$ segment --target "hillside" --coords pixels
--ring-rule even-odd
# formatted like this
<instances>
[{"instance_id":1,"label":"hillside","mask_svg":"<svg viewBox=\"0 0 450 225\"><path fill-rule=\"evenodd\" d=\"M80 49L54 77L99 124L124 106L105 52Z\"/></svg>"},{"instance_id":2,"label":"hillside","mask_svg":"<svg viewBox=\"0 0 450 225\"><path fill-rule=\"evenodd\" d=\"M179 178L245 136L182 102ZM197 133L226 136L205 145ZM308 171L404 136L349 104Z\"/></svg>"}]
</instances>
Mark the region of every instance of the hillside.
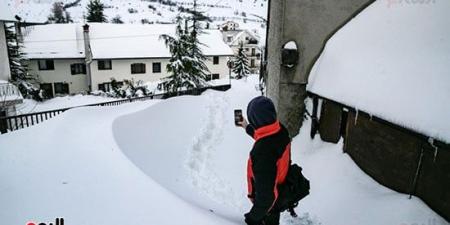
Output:
<instances>
[{"instance_id":1,"label":"hillside","mask_svg":"<svg viewBox=\"0 0 450 225\"><path fill-rule=\"evenodd\" d=\"M126 23L170 23L174 21L179 7L189 8L193 5L192 0L101 0L106 6L105 14L108 20L120 15L122 21ZM198 0L199 8L214 21L212 25L220 24L226 21L231 20L238 22L243 29L256 30L260 36L265 37L265 20L267 13L268 0ZM67 9L71 16L74 22L83 22L89 0L5 0L8 1L14 13L22 17L25 21L34 22L46 22L51 10L52 4L57 1L61 1L65 4L76 3L75 5Z\"/></svg>"}]
</instances>

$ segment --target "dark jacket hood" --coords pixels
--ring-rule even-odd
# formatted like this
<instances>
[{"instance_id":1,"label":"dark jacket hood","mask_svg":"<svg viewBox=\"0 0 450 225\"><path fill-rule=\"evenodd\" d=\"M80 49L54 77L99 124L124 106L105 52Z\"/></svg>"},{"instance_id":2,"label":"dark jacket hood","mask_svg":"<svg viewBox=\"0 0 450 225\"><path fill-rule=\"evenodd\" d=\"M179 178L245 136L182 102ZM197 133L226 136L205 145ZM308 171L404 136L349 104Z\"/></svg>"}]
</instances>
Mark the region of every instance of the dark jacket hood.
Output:
<instances>
[{"instance_id":1,"label":"dark jacket hood","mask_svg":"<svg viewBox=\"0 0 450 225\"><path fill-rule=\"evenodd\" d=\"M269 98L263 96L259 96L250 101L247 108L247 115L249 122L254 128L255 129L272 124L277 121L277 115L274 104L273 103Z\"/></svg>"}]
</instances>

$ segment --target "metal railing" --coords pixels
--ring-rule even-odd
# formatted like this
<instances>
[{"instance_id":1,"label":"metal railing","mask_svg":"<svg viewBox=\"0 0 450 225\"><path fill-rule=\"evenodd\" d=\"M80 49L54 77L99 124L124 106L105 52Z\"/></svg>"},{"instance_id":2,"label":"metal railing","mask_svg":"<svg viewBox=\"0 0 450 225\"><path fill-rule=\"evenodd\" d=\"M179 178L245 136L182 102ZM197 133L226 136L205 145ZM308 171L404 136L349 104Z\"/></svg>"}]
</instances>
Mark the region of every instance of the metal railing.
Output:
<instances>
[{"instance_id":1,"label":"metal railing","mask_svg":"<svg viewBox=\"0 0 450 225\"><path fill-rule=\"evenodd\" d=\"M182 91L175 93L169 93L155 94L142 97L123 99L114 101L71 107L53 110L39 112L5 117L0 117L0 132L1 134L25 128L40 123L56 116L70 109L82 107L95 106L115 106L127 103L140 101L144 101L152 99L165 99L176 96L185 95L198 95L208 89L212 89L222 91L228 90L232 86L228 84L226 85L216 86L200 88Z\"/></svg>"}]
</instances>

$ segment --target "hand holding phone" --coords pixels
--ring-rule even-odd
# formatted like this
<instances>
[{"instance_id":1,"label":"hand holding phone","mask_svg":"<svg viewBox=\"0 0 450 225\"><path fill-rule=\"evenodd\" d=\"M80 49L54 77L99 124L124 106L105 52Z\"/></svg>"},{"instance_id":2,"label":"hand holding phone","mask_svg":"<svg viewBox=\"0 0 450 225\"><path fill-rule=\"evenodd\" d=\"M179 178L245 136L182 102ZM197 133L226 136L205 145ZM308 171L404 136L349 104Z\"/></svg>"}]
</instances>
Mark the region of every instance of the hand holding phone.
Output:
<instances>
[{"instance_id":1,"label":"hand holding phone","mask_svg":"<svg viewBox=\"0 0 450 225\"><path fill-rule=\"evenodd\" d=\"M241 122L242 123L244 119L242 114L242 110L240 109L235 109L234 112L234 117L235 125L237 126L241 126Z\"/></svg>"}]
</instances>

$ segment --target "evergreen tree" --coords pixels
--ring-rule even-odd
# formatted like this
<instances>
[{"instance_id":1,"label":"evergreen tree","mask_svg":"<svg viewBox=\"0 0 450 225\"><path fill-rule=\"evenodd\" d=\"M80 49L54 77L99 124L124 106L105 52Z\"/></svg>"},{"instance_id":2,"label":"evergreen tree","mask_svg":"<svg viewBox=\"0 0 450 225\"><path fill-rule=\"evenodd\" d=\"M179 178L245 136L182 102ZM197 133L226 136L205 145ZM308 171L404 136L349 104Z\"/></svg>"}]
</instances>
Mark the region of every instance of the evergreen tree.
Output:
<instances>
[{"instance_id":1,"label":"evergreen tree","mask_svg":"<svg viewBox=\"0 0 450 225\"><path fill-rule=\"evenodd\" d=\"M171 53L171 57L170 62L167 66L167 70L171 75L163 80L163 84L166 90L170 92L175 92L180 90L184 87L188 89L193 88L199 88L206 85L206 77L209 72L205 62L207 60L201 50L200 46L203 45L198 39L199 34L204 33L200 23L209 19L197 10L197 5L195 0L193 9L184 9L177 17L177 24L175 37L167 35L161 35L161 38L164 39L166 45Z\"/></svg>"},{"instance_id":2,"label":"evergreen tree","mask_svg":"<svg viewBox=\"0 0 450 225\"><path fill-rule=\"evenodd\" d=\"M52 14L48 17L48 23L72 23L73 21L71 18L70 13L65 10L69 7L67 7L61 2L54 2L51 10Z\"/></svg>"},{"instance_id":3,"label":"evergreen tree","mask_svg":"<svg viewBox=\"0 0 450 225\"><path fill-rule=\"evenodd\" d=\"M11 74L11 78L10 82L17 86L22 95L27 98L32 98L36 100L42 100L39 89L35 88L33 84L38 82L36 77L28 73L28 68L26 60L25 55L22 50L23 44L17 36L14 25L9 26L5 24L5 35L6 39L8 56L9 60Z\"/></svg>"},{"instance_id":4,"label":"evergreen tree","mask_svg":"<svg viewBox=\"0 0 450 225\"><path fill-rule=\"evenodd\" d=\"M248 59L246 54L244 51L242 42L240 42L240 45L238 50L238 54L233 61L233 71L236 75L235 76L236 79L240 79L244 77L247 77L250 73L250 71L248 63Z\"/></svg>"},{"instance_id":5,"label":"evergreen tree","mask_svg":"<svg viewBox=\"0 0 450 225\"><path fill-rule=\"evenodd\" d=\"M183 20L181 17L177 17L177 24L175 37L167 35L161 35L160 38L164 39L166 45L169 49L171 56L169 63L166 68L171 75L166 78L164 78L162 83L165 90L171 92L175 92L179 91L183 87L190 87L194 86L193 82L190 82L189 75L186 71L185 66L188 53L188 49L187 46L188 44L186 32L183 28Z\"/></svg>"},{"instance_id":6,"label":"evergreen tree","mask_svg":"<svg viewBox=\"0 0 450 225\"><path fill-rule=\"evenodd\" d=\"M203 53L200 47L205 45L199 41L198 36L199 35L204 33L202 25L212 21L203 14L204 13L197 10L197 4L196 0L194 0L193 8L187 10L188 15L186 20L187 22L192 21L192 25L188 29L189 35L188 35L189 49L188 53L190 53L189 57L193 59L191 64L187 67L188 73L193 74L205 81L208 72L210 72L205 63L207 59Z\"/></svg>"},{"instance_id":7,"label":"evergreen tree","mask_svg":"<svg viewBox=\"0 0 450 225\"><path fill-rule=\"evenodd\" d=\"M90 22L98 22L102 23L103 22L107 22L106 16L104 14L104 8L105 8L104 4L99 1L101 0L90 0L89 4L87 6L88 15L87 16L87 21Z\"/></svg>"}]
</instances>

